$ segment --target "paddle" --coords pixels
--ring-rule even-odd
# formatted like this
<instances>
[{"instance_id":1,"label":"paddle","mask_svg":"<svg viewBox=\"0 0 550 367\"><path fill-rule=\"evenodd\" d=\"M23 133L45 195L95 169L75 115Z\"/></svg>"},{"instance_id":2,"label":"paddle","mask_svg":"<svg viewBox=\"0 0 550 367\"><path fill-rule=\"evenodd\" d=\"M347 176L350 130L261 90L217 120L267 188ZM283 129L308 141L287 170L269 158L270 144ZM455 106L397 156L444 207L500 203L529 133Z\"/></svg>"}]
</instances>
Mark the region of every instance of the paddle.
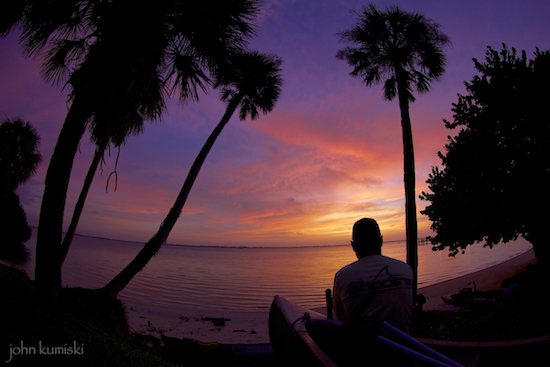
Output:
<instances>
[{"instance_id":1,"label":"paddle","mask_svg":"<svg viewBox=\"0 0 550 367\"><path fill-rule=\"evenodd\" d=\"M333 317L333 307L331 289L326 289L325 293L326 299L327 317L330 319L334 318Z\"/></svg>"}]
</instances>

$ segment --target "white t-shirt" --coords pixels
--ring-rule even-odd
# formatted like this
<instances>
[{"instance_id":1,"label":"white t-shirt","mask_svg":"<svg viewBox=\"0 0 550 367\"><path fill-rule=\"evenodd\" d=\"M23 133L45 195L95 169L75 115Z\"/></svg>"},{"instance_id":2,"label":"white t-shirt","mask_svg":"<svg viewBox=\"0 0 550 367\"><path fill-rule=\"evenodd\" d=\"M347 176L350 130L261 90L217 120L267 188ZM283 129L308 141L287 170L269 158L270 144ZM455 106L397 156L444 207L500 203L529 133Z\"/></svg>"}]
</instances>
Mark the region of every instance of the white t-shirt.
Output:
<instances>
[{"instance_id":1,"label":"white t-shirt","mask_svg":"<svg viewBox=\"0 0 550 367\"><path fill-rule=\"evenodd\" d=\"M337 318L341 321L345 322L363 315L371 316L379 315L382 321L386 321L405 332L409 332L411 313L413 303L412 288L413 274L410 266L398 260L379 255L366 256L355 262L346 266L336 273L334 281L333 298L334 311Z\"/></svg>"}]
</instances>

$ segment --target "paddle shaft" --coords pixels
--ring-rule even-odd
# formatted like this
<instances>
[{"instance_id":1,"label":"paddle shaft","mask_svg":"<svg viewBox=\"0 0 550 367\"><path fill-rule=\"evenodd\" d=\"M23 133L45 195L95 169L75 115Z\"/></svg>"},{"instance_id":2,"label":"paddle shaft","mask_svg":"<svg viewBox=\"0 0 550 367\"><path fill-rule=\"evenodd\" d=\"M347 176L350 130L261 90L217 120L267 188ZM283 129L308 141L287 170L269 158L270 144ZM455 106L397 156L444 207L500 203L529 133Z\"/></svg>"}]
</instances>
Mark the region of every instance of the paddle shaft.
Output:
<instances>
[{"instance_id":1,"label":"paddle shaft","mask_svg":"<svg viewBox=\"0 0 550 367\"><path fill-rule=\"evenodd\" d=\"M326 298L327 318L332 319L333 317L333 302L332 298L331 289L326 289L325 293L326 297Z\"/></svg>"}]
</instances>

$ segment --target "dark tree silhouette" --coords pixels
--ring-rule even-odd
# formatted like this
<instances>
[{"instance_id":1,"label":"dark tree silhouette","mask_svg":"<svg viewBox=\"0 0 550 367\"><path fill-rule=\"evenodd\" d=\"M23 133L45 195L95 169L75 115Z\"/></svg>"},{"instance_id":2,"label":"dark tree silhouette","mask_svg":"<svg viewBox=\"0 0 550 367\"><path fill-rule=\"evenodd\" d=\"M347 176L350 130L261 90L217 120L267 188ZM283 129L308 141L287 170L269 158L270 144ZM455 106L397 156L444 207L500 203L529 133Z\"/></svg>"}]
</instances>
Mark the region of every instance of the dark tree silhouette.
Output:
<instances>
[{"instance_id":1,"label":"dark tree silhouette","mask_svg":"<svg viewBox=\"0 0 550 367\"><path fill-rule=\"evenodd\" d=\"M29 122L26 122L19 119L12 120L6 119L0 125L0 178L0 193L3 195L16 190L18 186L30 178L35 172L41 160L41 156L38 151L39 137L36 131Z\"/></svg>"},{"instance_id":2,"label":"dark tree silhouette","mask_svg":"<svg viewBox=\"0 0 550 367\"><path fill-rule=\"evenodd\" d=\"M118 123L125 125L127 120L135 118L136 114L158 117L164 108L164 98L177 89L182 100L197 97L197 87L206 87L209 81L206 75L225 63L228 55L242 48L253 31L250 23L256 12L257 0L206 0L199 2L176 2L165 0L135 2L126 0L104 2L71 0L70 1L24 1L25 6L4 19L0 25L0 35L5 35L17 22L23 30L21 40L28 55L44 55L44 76L49 80L59 82L68 75L71 88L71 105L62 128L47 171L41 209L37 242L35 275L37 290L47 299L54 300L61 285L61 265L63 257L61 247L63 213L71 170L79 142L88 125Z\"/></svg>"},{"instance_id":3,"label":"dark tree silhouette","mask_svg":"<svg viewBox=\"0 0 550 367\"><path fill-rule=\"evenodd\" d=\"M18 195L13 191L0 198L0 233L2 233L2 240L0 243L0 258L16 264L23 264L27 261L29 253L23 244L30 239L32 233L27 221L25 212L20 203Z\"/></svg>"},{"instance_id":4,"label":"dark tree silhouette","mask_svg":"<svg viewBox=\"0 0 550 367\"><path fill-rule=\"evenodd\" d=\"M377 9L372 3L359 14L359 22L351 29L340 33L341 40L352 45L339 51L337 57L346 61L355 69L351 72L352 76L360 77L367 86L384 82L384 99L392 101L397 95L399 102L403 135L404 157L404 176L406 207L407 262L412 267L414 275L414 295L417 288L417 222L416 218L414 153L412 131L409 110L409 103L414 101L413 88L420 93L428 92L431 81L438 80L444 72L446 60L442 47L450 43L449 38L439 30L440 26L419 13L408 13L395 6L388 8L384 13Z\"/></svg>"},{"instance_id":5,"label":"dark tree silhouette","mask_svg":"<svg viewBox=\"0 0 550 367\"><path fill-rule=\"evenodd\" d=\"M253 119L259 118L259 109L265 114L272 110L279 95L282 82L280 74L280 68L281 61L273 55L266 55L255 52L246 52L235 55L227 70L222 70L218 77L218 82L222 87L221 99L227 103L226 111L219 123L211 134L195 160L176 200L156 234L145 244L143 248L129 265L124 269L108 284L103 289L109 293L115 295L123 289L131 280L152 258L166 241L182 210L192 187L205 160L213 145L235 111L240 105L239 118L243 121L248 115Z\"/></svg>"},{"instance_id":6,"label":"dark tree silhouette","mask_svg":"<svg viewBox=\"0 0 550 367\"><path fill-rule=\"evenodd\" d=\"M550 206L550 121L547 114L547 106L550 95L548 87L550 80L550 51L536 51L534 59L528 60L525 51L518 57L515 49L510 50L505 45L500 53L489 46L484 64L474 59L476 69L481 73L466 83L468 95L458 95L458 103L453 104L454 122L445 121L447 129L461 129L455 137L450 137L444 153L439 153L444 168L434 167L428 181L430 192L422 194L421 199L431 202L422 213L429 217L436 235L430 239L435 249L442 250L448 248L452 257L473 243L485 241L488 246L516 239L520 235L532 243L539 264L547 268L549 263L550 216L548 210Z\"/></svg>"},{"instance_id":7,"label":"dark tree silhouette","mask_svg":"<svg viewBox=\"0 0 550 367\"><path fill-rule=\"evenodd\" d=\"M41 156L38 151L39 136L29 122L18 119L12 121L8 119L2 122L0 126L0 233L2 233L2 246L0 246L0 255L13 262L25 262L27 253L23 245L31 237L31 230L27 222L25 213L20 204L18 196L15 192L18 186L30 178L35 172L41 160Z\"/></svg>"}]
</instances>

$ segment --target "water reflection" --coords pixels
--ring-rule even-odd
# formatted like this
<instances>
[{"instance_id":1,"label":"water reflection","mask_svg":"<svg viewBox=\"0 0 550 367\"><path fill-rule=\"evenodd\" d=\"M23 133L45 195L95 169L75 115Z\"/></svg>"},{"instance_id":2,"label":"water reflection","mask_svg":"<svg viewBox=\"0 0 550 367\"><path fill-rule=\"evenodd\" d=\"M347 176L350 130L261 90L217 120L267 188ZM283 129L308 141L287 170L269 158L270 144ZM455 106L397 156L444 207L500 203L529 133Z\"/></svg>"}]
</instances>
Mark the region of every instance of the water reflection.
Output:
<instances>
[{"instance_id":1,"label":"water reflection","mask_svg":"<svg viewBox=\"0 0 550 367\"><path fill-rule=\"evenodd\" d=\"M279 294L307 307L324 307L324 289L331 288L335 271L357 259L350 246L339 246L304 248L223 248L189 247L165 245L143 271L139 273L121 293L120 298L128 304L143 304L151 306L183 309L252 311L269 308L274 295ZM63 268L63 284L73 287L99 288L108 283L141 249L143 244L77 236ZM445 252L433 252L429 245L419 247L419 287L430 285L479 270L516 256L530 249L530 245L523 239L516 243L502 244L490 249L475 245L455 258L449 258ZM382 248L383 254L405 261L406 251L404 242L386 242ZM34 266L34 248L30 248L30 259L25 269L32 278ZM34 234L28 244L35 243Z\"/></svg>"}]
</instances>

